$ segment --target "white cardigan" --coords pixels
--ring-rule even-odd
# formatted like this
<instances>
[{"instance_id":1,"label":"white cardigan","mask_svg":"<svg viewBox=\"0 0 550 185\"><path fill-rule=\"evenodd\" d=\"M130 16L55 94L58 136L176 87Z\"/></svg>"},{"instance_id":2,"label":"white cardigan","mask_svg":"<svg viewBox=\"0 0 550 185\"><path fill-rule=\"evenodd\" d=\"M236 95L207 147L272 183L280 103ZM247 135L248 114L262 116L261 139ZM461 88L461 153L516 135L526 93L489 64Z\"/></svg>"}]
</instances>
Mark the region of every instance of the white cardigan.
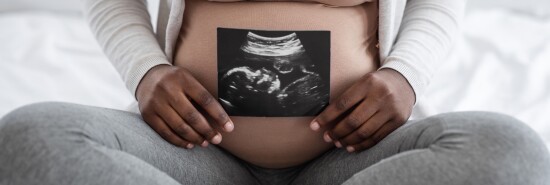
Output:
<instances>
[{"instance_id":1,"label":"white cardigan","mask_svg":"<svg viewBox=\"0 0 550 185\"><path fill-rule=\"evenodd\" d=\"M418 100L427 86L438 64L442 62L449 51L458 35L460 22L465 4L465 0L379 0L379 43L381 68L390 68L399 72L406 78L413 89ZM92 30L107 56L121 75L129 90L134 94L139 83L148 70L157 65L164 64L172 65L174 53L174 47L180 31L185 4L185 0L160 0L160 3L156 35L153 31L145 0L82 0L85 14Z\"/></svg>"}]
</instances>

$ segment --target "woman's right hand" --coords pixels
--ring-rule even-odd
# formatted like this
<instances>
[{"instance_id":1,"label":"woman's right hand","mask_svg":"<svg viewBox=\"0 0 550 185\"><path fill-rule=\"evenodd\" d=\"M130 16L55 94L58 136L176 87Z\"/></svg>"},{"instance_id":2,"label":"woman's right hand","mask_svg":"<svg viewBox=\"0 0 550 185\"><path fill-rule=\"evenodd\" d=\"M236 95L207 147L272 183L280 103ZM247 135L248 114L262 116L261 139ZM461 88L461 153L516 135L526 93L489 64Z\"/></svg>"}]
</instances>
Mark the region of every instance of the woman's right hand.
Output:
<instances>
[{"instance_id":1,"label":"woman's right hand","mask_svg":"<svg viewBox=\"0 0 550 185\"><path fill-rule=\"evenodd\" d=\"M209 142L213 144L219 144L222 139L222 135L217 131L220 129L230 133L233 129L234 125L227 114L222 107L210 93L194 78L190 72L181 67L165 65L159 65L150 69L139 84L136 94L140 111L145 122L163 138L174 145L189 149L194 147L194 145L207 146ZM214 119L216 125L210 125L207 120L201 113L199 109L203 110Z\"/></svg>"}]
</instances>

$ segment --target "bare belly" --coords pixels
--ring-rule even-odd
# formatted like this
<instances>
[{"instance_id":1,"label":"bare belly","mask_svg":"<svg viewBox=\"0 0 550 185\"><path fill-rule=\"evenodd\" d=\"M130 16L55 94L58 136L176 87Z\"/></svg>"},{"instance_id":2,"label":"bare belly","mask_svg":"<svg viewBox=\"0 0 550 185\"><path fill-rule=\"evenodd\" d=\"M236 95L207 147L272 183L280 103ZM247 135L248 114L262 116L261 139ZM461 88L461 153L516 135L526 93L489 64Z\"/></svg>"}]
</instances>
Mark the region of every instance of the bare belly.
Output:
<instances>
[{"instance_id":1,"label":"bare belly","mask_svg":"<svg viewBox=\"0 0 550 185\"><path fill-rule=\"evenodd\" d=\"M377 69L378 65L376 44L377 10L375 3L367 3L360 6L335 8L313 3L281 2L252 2L222 3L187 0L182 28L177 46L174 64L188 69L207 90L217 97L224 96L235 100L225 106L235 125L235 130L231 133L223 133L223 140L220 146L240 158L253 164L268 168L282 168L299 165L312 159L334 146L323 141L321 132L314 132L309 129L309 123L324 105L340 95L347 88L364 75ZM258 58L264 51L248 51L245 40L233 45L220 40L224 35L218 28L232 28L244 33L248 32L261 33L268 36L271 32L253 30L276 30L290 33L297 33L301 43L289 47L294 48L292 58L285 55L290 49L279 52L268 52L271 58ZM250 92L237 91L229 93L219 88L235 88L235 84L229 85L222 79L237 68L251 74L264 74L250 84L258 87L249 89ZM307 96L323 97L321 93L313 93L305 91L292 91L286 90L299 80L292 82L292 78L301 78L305 76L313 76L321 86L326 87L326 102L309 100ZM318 40L307 30L325 31L329 33L328 44L327 55L319 55ZM299 87L303 89L320 87L304 81ZM247 106L238 110L228 110L233 106ZM313 105L310 111L300 110L307 105ZM259 67L255 66L257 62L248 63L256 59L260 60ZM292 95L304 98L283 99ZM242 56L249 58L242 63L234 63L242 60ZM280 36L265 38L271 42ZM222 55L233 56L241 57L226 59ZM287 104L277 104L277 101L287 102ZM242 89L251 86L242 84ZM326 62L318 63L325 60L321 56L326 56ZM240 51L245 55L236 55ZM228 36L227 40L236 39ZM252 112L258 112L253 115L248 115ZM234 50L227 50L233 46ZM269 96L274 98L268 101ZM288 112L284 110L297 110Z\"/></svg>"}]
</instances>

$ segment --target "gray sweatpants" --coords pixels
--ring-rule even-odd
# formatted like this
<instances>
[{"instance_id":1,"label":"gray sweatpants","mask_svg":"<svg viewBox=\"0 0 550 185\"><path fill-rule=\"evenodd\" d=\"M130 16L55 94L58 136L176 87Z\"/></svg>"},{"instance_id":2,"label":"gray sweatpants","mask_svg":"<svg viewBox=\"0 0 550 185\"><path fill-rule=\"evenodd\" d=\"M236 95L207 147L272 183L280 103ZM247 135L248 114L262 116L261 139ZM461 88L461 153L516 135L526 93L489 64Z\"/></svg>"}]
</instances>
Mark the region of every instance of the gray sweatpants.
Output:
<instances>
[{"instance_id":1,"label":"gray sweatpants","mask_svg":"<svg viewBox=\"0 0 550 185\"><path fill-rule=\"evenodd\" d=\"M179 184L301 184L380 184L484 184L513 185L550 184L550 156L545 146L535 132L514 118L498 114L481 112L448 113L408 123L394 132L374 147L363 152L351 154L341 149L333 149L305 164L285 169L265 169L246 163L220 148L213 146L188 150L176 147L166 142L144 123L139 115L122 111L63 103L42 103L23 107L5 116L0 122L0 184L160 184L164 185Z\"/></svg>"}]
</instances>

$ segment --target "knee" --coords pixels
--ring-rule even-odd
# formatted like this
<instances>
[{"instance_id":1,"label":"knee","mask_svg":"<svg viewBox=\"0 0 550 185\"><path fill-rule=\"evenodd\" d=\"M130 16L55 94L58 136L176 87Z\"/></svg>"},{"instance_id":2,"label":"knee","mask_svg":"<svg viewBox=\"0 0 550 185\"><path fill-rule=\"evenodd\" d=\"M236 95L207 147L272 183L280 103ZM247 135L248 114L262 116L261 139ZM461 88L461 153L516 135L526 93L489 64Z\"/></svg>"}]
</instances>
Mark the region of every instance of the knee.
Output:
<instances>
[{"instance_id":1,"label":"knee","mask_svg":"<svg viewBox=\"0 0 550 185\"><path fill-rule=\"evenodd\" d=\"M527 125L521 121L513 117L499 113L485 112L461 112L459 113L451 113L443 117L443 122L454 123L447 126L452 129L456 128L460 130L464 130L474 138L481 139L477 142L489 141L487 142L498 142L503 145L519 147L538 148L546 148L542 140L535 131L534 131Z\"/></svg>"},{"instance_id":2,"label":"knee","mask_svg":"<svg viewBox=\"0 0 550 185\"><path fill-rule=\"evenodd\" d=\"M507 171L503 169L510 169L509 171L520 172L525 177L532 177L532 180L546 178L547 174L550 174L550 155L546 146L538 134L527 125L519 120L510 116L496 113L484 112L464 112L460 113L452 113L440 115L439 118L447 128L447 132L452 133L463 132L466 136L467 146L469 156L477 156L485 162L498 166L501 171Z\"/></svg>"},{"instance_id":3,"label":"knee","mask_svg":"<svg viewBox=\"0 0 550 185\"><path fill-rule=\"evenodd\" d=\"M461 112L457 113L450 113L437 116L450 133L462 132L469 136L470 136L471 142L480 144L482 148L505 150L534 150L534 149L547 151L545 144L536 132L523 122L513 117L503 114L488 112Z\"/></svg>"},{"instance_id":4,"label":"knee","mask_svg":"<svg viewBox=\"0 0 550 185\"><path fill-rule=\"evenodd\" d=\"M70 109L71 104L54 102L45 102L43 103L37 103L24 106L12 111L0 119L0 138L10 138L6 140L10 140L16 143L16 137L26 136L41 135L52 130L51 128L58 124L61 128L63 122L59 121L60 114L66 114L66 110Z\"/></svg>"},{"instance_id":5,"label":"knee","mask_svg":"<svg viewBox=\"0 0 550 185\"><path fill-rule=\"evenodd\" d=\"M0 121L1 122L0 126L23 125L31 124L35 124L42 121L47 120L48 117L52 117L53 115L64 111L60 109L67 109L67 107L71 105L67 103L55 102L43 102L39 103L36 103L23 106L16 109L12 111L3 117Z\"/></svg>"}]
</instances>

